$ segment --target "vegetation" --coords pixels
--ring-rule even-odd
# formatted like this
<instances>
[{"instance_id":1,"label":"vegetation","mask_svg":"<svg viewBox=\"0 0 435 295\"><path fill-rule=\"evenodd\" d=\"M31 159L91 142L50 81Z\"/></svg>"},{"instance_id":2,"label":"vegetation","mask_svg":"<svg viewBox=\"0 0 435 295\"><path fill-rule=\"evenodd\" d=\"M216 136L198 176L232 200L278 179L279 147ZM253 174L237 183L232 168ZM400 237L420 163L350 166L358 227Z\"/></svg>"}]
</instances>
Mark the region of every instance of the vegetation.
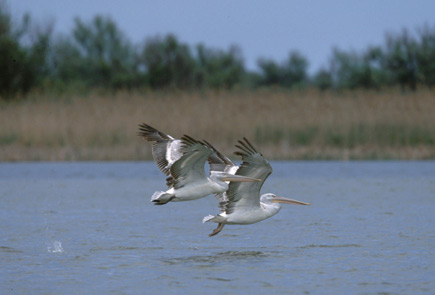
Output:
<instances>
[{"instance_id":1,"label":"vegetation","mask_svg":"<svg viewBox=\"0 0 435 295\"><path fill-rule=\"evenodd\" d=\"M291 51L283 63L259 57L257 72L246 70L241 49L234 45L226 50L210 48L203 44L191 46L182 42L173 35L148 37L142 44L132 44L125 35L110 18L98 16L88 22L75 18L75 26L68 35L53 36L53 24L36 24L27 14L19 21L13 20L2 1L0 1L0 161L53 160L143 160L151 157L149 144L145 144L136 134L138 124L144 122L177 137L186 133L199 139L206 139L227 155L232 155L236 141L245 136L252 140L269 159L435 159L435 27L424 26L412 33L406 30L395 34L387 34L383 45L373 46L361 52L346 52L337 48L333 49L329 64L312 75L307 74L309 62L301 52Z\"/></svg>"},{"instance_id":2,"label":"vegetation","mask_svg":"<svg viewBox=\"0 0 435 295\"><path fill-rule=\"evenodd\" d=\"M309 90L291 91L269 89L265 90L193 91L157 91L136 93L126 92L108 96L97 94L85 96L47 96L29 95L29 99L0 103L0 161L69 160L151 160L150 146L137 136L138 124L145 122L175 137L180 137L186 133L198 139L205 139L229 156L234 152L234 144L243 137L251 139L268 159L435 159L435 97L431 90L419 90L415 92L354 90L338 93L330 91Z\"/></svg>"},{"instance_id":3,"label":"vegetation","mask_svg":"<svg viewBox=\"0 0 435 295\"><path fill-rule=\"evenodd\" d=\"M226 50L210 48L203 44L191 46L182 42L172 35L150 37L140 44L132 44L111 18L98 16L87 22L76 17L75 25L70 34L54 37L52 24L41 25L36 23L27 15L19 22L12 20L4 2L0 2L0 71L2 75L0 82L0 98L8 100L15 98L32 90L61 93L88 93L96 89L103 89L111 91L128 90L149 90L174 89L179 90L210 89L257 88L278 87L288 89L318 88L322 90L331 89L382 89L388 87L399 87L403 90L409 89L414 91L421 86L432 88L435 86L435 27L425 26L412 33L405 29L401 32L387 34L383 45L370 47L362 52L346 52L339 49L333 49L328 66L320 69L310 77L307 72L309 61L302 53L291 51L287 60L280 63L270 59L258 58L258 72L246 71L241 50L235 45Z\"/></svg>"}]
</instances>

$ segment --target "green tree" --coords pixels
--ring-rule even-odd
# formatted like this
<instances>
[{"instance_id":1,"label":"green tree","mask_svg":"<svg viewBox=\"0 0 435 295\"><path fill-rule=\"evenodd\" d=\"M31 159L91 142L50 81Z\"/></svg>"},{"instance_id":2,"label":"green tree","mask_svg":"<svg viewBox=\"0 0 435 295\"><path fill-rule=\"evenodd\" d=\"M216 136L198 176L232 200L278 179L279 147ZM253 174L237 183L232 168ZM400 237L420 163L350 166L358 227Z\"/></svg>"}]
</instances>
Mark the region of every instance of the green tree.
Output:
<instances>
[{"instance_id":1,"label":"green tree","mask_svg":"<svg viewBox=\"0 0 435 295\"><path fill-rule=\"evenodd\" d=\"M77 80L85 81L91 87L97 86L102 87L110 87L115 89L122 88L130 88L135 84L136 72L137 71L134 51L131 45L113 21L109 17L96 16L91 22L86 23L77 18L75 20L75 27L72 33L72 38L60 38L55 45L55 54L54 58L55 62L58 66L58 74L60 79L66 82Z\"/></svg>"},{"instance_id":2,"label":"green tree","mask_svg":"<svg viewBox=\"0 0 435 295\"><path fill-rule=\"evenodd\" d=\"M307 59L298 52L294 51L290 53L288 59L280 65L273 61L268 59L258 59L258 65L261 71L260 85L274 86L289 87L287 88L297 87L301 87L305 85L308 81L308 77L307 73L308 63Z\"/></svg>"},{"instance_id":3,"label":"green tree","mask_svg":"<svg viewBox=\"0 0 435 295\"><path fill-rule=\"evenodd\" d=\"M270 59L268 59L260 58L257 63L260 69L259 85L272 86L281 86L282 82L282 68L274 61Z\"/></svg>"},{"instance_id":4,"label":"green tree","mask_svg":"<svg viewBox=\"0 0 435 295\"><path fill-rule=\"evenodd\" d=\"M426 25L418 31L419 39L417 51L417 57L416 55L418 65L419 73L420 78L421 82L430 87L435 87L435 27L430 27Z\"/></svg>"},{"instance_id":5,"label":"green tree","mask_svg":"<svg viewBox=\"0 0 435 295\"><path fill-rule=\"evenodd\" d=\"M359 56L355 53L348 53L338 49L339 48L334 48L330 62L330 71L335 87L340 88L348 88L353 89L358 87L357 79L361 72L361 64Z\"/></svg>"},{"instance_id":6,"label":"green tree","mask_svg":"<svg viewBox=\"0 0 435 295\"><path fill-rule=\"evenodd\" d=\"M53 67L53 72L55 83L62 90L72 86L77 87L77 84L85 84L85 80L90 76L88 65L85 58L81 54L78 48L74 43L72 38L66 38L65 36L61 36L53 43L52 50L52 56L51 56Z\"/></svg>"},{"instance_id":7,"label":"green tree","mask_svg":"<svg viewBox=\"0 0 435 295\"><path fill-rule=\"evenodd\" d=\"M38 79L44 72L44 68L45 62L44 57L48 45L49 33L39 33L35 34L35 38L30 38L29 29L31 22L29 15L25 15L22 20L18 25L14 25L9 12L4 2L0 2L0 96L7 99L13 97L15 94L28 92L33 87L37 85ZM26 47L21 44L21 39L28 38L28 46Z\"/></svg>"},{"instance_id":8,"label":"green tree","mask_svg":"<svg viewBox=\"0 0 435 295\"><path fill-rule=\"evenodd\" d=\"M382 86L391 85L391 82L388 73L385 68L385 56L383 51L381 47L377 46L371 46L363 53L362 58L362 69L363 74L362 75L361 86L367 88L374 88L378 89L382 87Z\"/></svg>"},{"instance_id":9,"label":"green tree","mask_svg":"<svg viewBox=\"0 0 435 295\"><path fill-rule=\"evenodd\" d=\"M383 62L383 57L382 53L378 47L372 47L362 53L352 52L346 52L335 48L333 51L332 57L330 61L330 74L335 88L345 88L349 89L366 88L364 89L379 88L385 81L385 72L382 68Z\"/></svg>"},{"instance_id":10,"label":"green tree","mask_svg":"<svg viewBox=\"0 0 435 295\"><path fill-rule=\"evenodd\" d=\"M407 88L412 90L416 90L419 81L418 72L418 46L414 37L410 35L408 31L404 29L401 34L387 34L386 38L385 53L385 65L394 82L400 85L403 90Z\"/></svg>"},{"instance_id":11,"label":"green tree","mask_svg":"<svg viewBox=\"0 0 435 295\"><path fill-rule=\"evenodd\" d=\"M195 63L190 51L189 47L185 44L180 43L174 35L168 35L164 38L157 36L147 40L140 56L141 63L145 69L146 75L149 85L153 88L163 88L167 87L174 88L187 88L193 86Z\"/></svg>"},{"instance_id":12,"label":"green tree","mask_svg":"<svg viewBox=\"0 0 435 295\"><path fill-rule=\"evenodd\" d=\"M300 87L304 86L307 81L307 75L308 61L303 55L296 51L292 51L289 56L283 67L282 82L284 86L291 87L296 87L294 86Z\"/></svg>"},{"instance_id":13,"label":"green tree","mask_svg":"<svg viewBox=\"0 0 435 295\"><path fill-rule=\"evenodd\" d=\"M195 77L196 85L201 87L224 88L231 88L236 85L241 83L245 74L245 71L243 59L240 49L236 46L231 46L228 51L226 51L208 48L201 44L196 47L196 68Z\"/></svg>"},{"instance_id":14,"label":"green tree","mask_svg":"<svg viewBox=\"0 0 435 295\"><path fill-rule=\"evenodd\" d=\"M26 49L28 56L29 62L29 66L35 74L35 87L44 87L44 84L50 84L50 82L53 78L54 71L53 64L51 64L50 59L51 51L53 47L52 33L54 27L53 23L47 23L44 25L32 24L31 29L29 31L29 39L31 39L30 45Z\"/></svg>"},{"instance_id":15,"label":"green tree","mask_svg":"<svg viewBox=\"0 0 435 295\"><path fill-rule=\"evenodd\" d=\"M318 88L323 91L329 89L333 87L333 80L330 72L324 68L322 68L314 75L313 80L313 84Z\"/></svg>"}]
</instances>

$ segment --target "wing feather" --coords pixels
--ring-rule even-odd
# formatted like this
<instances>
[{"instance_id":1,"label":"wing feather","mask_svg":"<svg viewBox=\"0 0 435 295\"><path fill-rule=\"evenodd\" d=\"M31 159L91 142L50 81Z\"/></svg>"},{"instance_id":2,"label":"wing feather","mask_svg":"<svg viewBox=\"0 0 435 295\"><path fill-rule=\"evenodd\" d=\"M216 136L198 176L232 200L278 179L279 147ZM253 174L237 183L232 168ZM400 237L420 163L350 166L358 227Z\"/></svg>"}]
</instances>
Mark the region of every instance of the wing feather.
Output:
<instances>
[{"instance_id":1,"label":"wing feather","mask_svg":"<svg viewBox=\"0 0 435 295\"><path fill-rule=\"evenodd\" d=\"M272 167L262 154L258 152L250 142L245 137L243 140L239 140L239 144L235 146L240 150L233 153L242 157L242 163L237 171L236 175L248 176L249 177L261 179L261 182L230 182L229 188L227 192L228 197L228 201L226 205L226 213L229 214L235 211L236 208L247 207L251 208L260 206L260 190L265 181L272 172Z\"/></svg>"},{"instance_id":2,"label":"wing feather","mask_svg":"<svg viewBox=\"0 0 435 295\"><path fill-rule=\"evenodd\" d=\"M204 140L203 141L209 148L213 150L213 153L209 156L208 161L210 167L210 171L218 171L228 173L235 174L238 168L238 166L233 163L230 159L221 153L209 143ZM222 193L215 193L215 196L219 203L218 206L220 213L226 212L226 207L228 200L227 192Z\"/></svg>"},{"instance_id":3,"label":"wing feather","mask_svg":"<svg viewBox=\"0 0 435 295\"><path fill-rule=\"evenodd\" d=\"M210 166L210 171L218 171L227 173L231 173L232 171L234 174L236 169L237 171L237 166L227 157L221 153L213 146L208 142L204 140L202 141L214 152L208 157L208 162Z\"/></svg>"},{"instance_id":4,"label":"wing feather","mask_svg":"<svg viewBox=\"0 0 435 295\"><path fill-rule=\"evenodd\" d=\"M181 138L182 144L182 149L181 147L182 157L178 160L171 166L170 171L172 178L171 182L175 188L181 187L188 183L197 181L197 180L206 178L204 167L206 161L209 156L212 152L205 144L192 138L192 137L185 135Z\"/></svg>"},{"instance_id":5,"label":"wing feather","mask_svg":"<svg viewBox=\"0 0 435 295\"><path fill-rule=\"evenodd\" d=\"M162 132L154 128L147 124L144 123L139 125L139 130L138 135L143 137L146 141L152 142L152 154L155 162L158 167L166 176L170 176L170 168L175 161L179 159L182 155L180 151L181 145L181 141L175 139L169 135Z\"/></svg>"}]
</instances>

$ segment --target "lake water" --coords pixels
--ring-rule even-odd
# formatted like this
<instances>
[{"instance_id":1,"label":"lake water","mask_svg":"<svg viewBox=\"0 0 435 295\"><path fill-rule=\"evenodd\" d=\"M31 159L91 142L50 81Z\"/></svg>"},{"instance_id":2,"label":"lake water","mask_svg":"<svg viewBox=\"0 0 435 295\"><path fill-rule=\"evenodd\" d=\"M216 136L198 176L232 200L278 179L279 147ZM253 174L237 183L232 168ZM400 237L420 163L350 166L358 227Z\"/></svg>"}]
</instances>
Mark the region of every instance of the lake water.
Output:
<instances>
[{"instance_id":1,"label":"lake water","mask_svg":"<svg viewBox=\"0 0 435 295\"><path fill-rule=\"evenodd\" d=\"M272 162L274 172L265 183L262 191L310 202L311 206L285 205L275 217L253 225L227 225L219 235L209 238L208 234L216 227L214 223L201 223L203 216L217 213L217 201L211 196L195 201L153 206L149 200L153 192L165 188L164 177L152 162L133 163L0 163L0 294L435 294L435 162Z\"/></svg>"}]
</instances>

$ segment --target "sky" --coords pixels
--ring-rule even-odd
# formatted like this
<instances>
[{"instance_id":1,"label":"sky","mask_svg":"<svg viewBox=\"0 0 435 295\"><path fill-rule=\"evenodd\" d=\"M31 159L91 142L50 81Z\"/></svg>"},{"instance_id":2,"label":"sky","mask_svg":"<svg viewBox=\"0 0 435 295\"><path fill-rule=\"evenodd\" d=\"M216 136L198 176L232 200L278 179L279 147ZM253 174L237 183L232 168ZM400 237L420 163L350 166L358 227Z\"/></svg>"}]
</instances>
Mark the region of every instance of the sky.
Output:
<instances>
[{"instance_id":1,"label":"sky","mask_svg":"<svg viewBox=\"0 0 435 295\"><path fill-rule=\"evenodd\" d=\"M150 37L171 33L176 35L179 41L193 46L202 43L208 47L227 50L232 44L240 47L248 69L255 70L259 58L266 58L283 63L288 57L290 52L296 50L306 57L310 63L309 71L314 72L323 66L327 66L333 48L349 51L361 51L372 45L383 45L386 33L400 33L404 27L412 32L426 24L435 27L435 0L405 0L320 0L316 1L270 0L217 0L213 1L201 0L84 0L5 0L13 17L18 19L25 13L29 13L36 22L55 22L55 32L66 34L71 32L74 26L74 18L78 17L84 21L90 21L96 15L110 16L129 40L139 45Z\"/></svg>"}]
</instances>

